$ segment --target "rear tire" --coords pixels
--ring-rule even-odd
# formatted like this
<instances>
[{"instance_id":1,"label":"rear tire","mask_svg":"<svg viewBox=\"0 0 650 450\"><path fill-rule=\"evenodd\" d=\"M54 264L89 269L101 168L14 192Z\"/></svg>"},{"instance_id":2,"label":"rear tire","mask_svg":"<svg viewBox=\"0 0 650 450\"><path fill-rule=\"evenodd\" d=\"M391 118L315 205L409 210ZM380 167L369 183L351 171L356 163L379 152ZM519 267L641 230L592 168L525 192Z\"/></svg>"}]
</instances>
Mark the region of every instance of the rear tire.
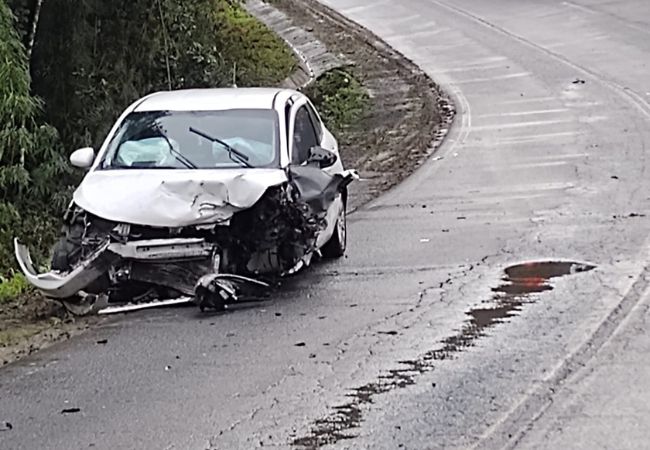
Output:
<instances>
[{"instance_id":1,"label":"rear tire","mask_svg":"<svg viewBox=\"0 0 650 450\"><path fill-rule=\"evenodd\" d=\"M345 255L347 244L347 230L346 211L345 202L335 225L334 233L328 242L322 247L321 251L323 258L339 258Z\"/></svg>"}]
</instances>

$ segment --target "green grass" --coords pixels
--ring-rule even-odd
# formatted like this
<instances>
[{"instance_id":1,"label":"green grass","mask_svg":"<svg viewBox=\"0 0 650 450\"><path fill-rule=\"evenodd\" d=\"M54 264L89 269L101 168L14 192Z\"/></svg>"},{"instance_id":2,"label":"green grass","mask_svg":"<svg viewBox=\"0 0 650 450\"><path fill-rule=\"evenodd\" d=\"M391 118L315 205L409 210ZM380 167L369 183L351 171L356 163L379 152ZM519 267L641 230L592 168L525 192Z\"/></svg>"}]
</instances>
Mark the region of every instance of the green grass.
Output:
<instances>
[{"instance_id":1,"label":"green grass","mask_svg":"<svg viewBox=\"0 0 650 450\"><path fill-rule=\"evenodd\" d=\"M320 77L305 89L305 94L312 100L319 111L327 127L334 132L339 132L355 125L363 116L369 105L369 94L362 84L351 71L344 69L333 69Z\"/></svg>"},{"instance_id":2,"label":"green grass","mask_svg":"<svg viewBox=\"0 0 650 450\"><path fill-rule=\"evenodd\" d=\"M18 273L6 278L0 276L0 305L14 299L20 295L26 293L30 288L28 281L22 274Z\"/></svg>"},{"instance_id":3,"label":"green grass","mask_svg":"<svg viewBox=\"0 0 650 450\"><path fill-rule=\"evenodd\" d=\"M284 41L265 25L252 16L240 5L222 1L215 18L215 23L219 24L218 29L218 37L228 51L224 56L229 70L237 63L237 74L236 81L239 86L276 86L294 71L297 65L296 57Z\"/></svg>"}]
</instances>

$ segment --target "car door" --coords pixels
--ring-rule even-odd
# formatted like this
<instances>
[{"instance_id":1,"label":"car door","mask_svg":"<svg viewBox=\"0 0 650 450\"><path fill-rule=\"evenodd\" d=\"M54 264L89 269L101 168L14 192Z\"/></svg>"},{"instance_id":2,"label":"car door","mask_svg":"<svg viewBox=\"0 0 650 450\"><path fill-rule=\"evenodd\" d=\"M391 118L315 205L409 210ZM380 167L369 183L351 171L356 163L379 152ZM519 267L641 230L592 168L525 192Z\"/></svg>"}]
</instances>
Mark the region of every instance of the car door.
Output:
<instances>
[{"instance_id":1,"label":"car door","mask_svg":"<svg viewBox=\"0 0 650 450\"><path fill-rule=\"evenodd\" d=\"M292 110L289 123L290 124L289 143L291 165L296 166L303 166L309 157L311 148L324 145L324 128L313 108L306 99L302 99L294 104ZM342 208L344 207L342 197L339 195L335 201L329 207L326 215L327 227L318 237L317 244L319 248L327 242L333 234L337 219ZM330 175L341 172L342 166L339 157L333 166L322 170ZM336 152L338 158L338 153L336 148L328 148L327 149Z\"/></svg>"}]
</instances>

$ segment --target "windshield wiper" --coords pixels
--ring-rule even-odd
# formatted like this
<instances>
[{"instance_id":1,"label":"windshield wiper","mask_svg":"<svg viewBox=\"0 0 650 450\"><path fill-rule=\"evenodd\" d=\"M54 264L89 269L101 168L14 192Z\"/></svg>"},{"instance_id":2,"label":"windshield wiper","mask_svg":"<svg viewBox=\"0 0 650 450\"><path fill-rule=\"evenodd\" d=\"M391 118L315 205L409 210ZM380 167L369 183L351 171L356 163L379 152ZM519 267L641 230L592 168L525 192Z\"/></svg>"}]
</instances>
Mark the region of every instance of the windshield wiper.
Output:
<instances>
[{"instance_id":1,"label":"windshield wiper","mask_svg":"<svg viewBox=\"0 0 650 450\"><path fill-rule=\"evenodd\" d=\"M242 164L249 168L253 167L249 162L249 157L245 154L239 151L224 141L218 138L212 136L204 132L193 127L189 127L189 131L202 137L210 141L215 142L219 144L225 148L231 160Z\"/></svg>"},{"instance_id":2,"label":"windshield wiper","mask_svg":"<svg viewBox=\"0 0 650 450\"><path fill-rule=\"evenodd\" d=\"M197 169L197 166L190 160L181 153L176 150L169 139L163 131L161 127L157 127L157 130L166 142L168 145L170 153L180 162L188 168L191 169Z\"/></svg>"}]
</instances>

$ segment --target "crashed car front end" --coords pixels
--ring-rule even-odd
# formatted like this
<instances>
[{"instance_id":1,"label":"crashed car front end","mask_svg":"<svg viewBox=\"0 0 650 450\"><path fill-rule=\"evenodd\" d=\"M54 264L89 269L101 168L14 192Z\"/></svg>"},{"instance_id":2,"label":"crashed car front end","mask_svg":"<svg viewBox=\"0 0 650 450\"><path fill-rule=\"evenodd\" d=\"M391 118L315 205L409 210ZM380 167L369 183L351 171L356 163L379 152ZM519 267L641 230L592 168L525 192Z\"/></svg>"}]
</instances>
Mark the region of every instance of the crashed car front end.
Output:
<instances>
[{"instance_id":1,"label":"crashed car front end","mask_svg":"<svg viewBox=\"0 0 650 450\"><path fill-rule=\"evenodd\" d=\"M348 185L357 174L342 167L335 138L324 126L304 95L291 90L250 88L182 90L154 93L131 104L116 122L96 155L92 148L79 149L70 156L72 164L87 171L64 218L64 233L54 248L49 272L39 274L25 245L15 241L16 258L27 279L47 297L58 299L82 311L102 303L144 303L151 299L193 298L202 307L218 308L266 282L301 270L319 252L328 257L342 257L345 245L345 207Z\"/></svg>"},{"instance_id":2,"label":"crashed car front end","mask_svg":"<svg viewBox=\"0 0 650 450\"><path fill-rule=\"evenodd\" d=\"M317 168L308 166L278 171L270 177L268 171L244 172L226 181L198 180L175 185L163 176L147 201L147 216L139 217L142 213L136 206L129 204L127 192L116 205L122 205L125 211L111 210L110 215L123 219L146 220L154 226L105 219L79 206L92 181L75 194L75 202L65 215L65 235L55 248L50 272L37 274L27 248L16 240L15 245L17 259L28 280L47 297L58 299L72 305L102 296L105 304L143 301L156 298L192 297L202 307L219 309L237 297L243 285L265 286L263 281L286 275L307 264L317 249L318 236L327 228L327 213L335 202L343 202L347 185L356 177L353 172L330 175ZM235 203L231 200L244 197L253 204ZM113 206L110 202L99 207L105 212ZM142 188L135 202L143 202ZM247 177L256 179L255 183L241 181ZM104 189L111 185L102 179ZM266 186L259 186L259 180L265 180ZM153 183L149 179L140 186ZM151 212L159 210L158 217Z\"/></svg>"}]
</instances>

